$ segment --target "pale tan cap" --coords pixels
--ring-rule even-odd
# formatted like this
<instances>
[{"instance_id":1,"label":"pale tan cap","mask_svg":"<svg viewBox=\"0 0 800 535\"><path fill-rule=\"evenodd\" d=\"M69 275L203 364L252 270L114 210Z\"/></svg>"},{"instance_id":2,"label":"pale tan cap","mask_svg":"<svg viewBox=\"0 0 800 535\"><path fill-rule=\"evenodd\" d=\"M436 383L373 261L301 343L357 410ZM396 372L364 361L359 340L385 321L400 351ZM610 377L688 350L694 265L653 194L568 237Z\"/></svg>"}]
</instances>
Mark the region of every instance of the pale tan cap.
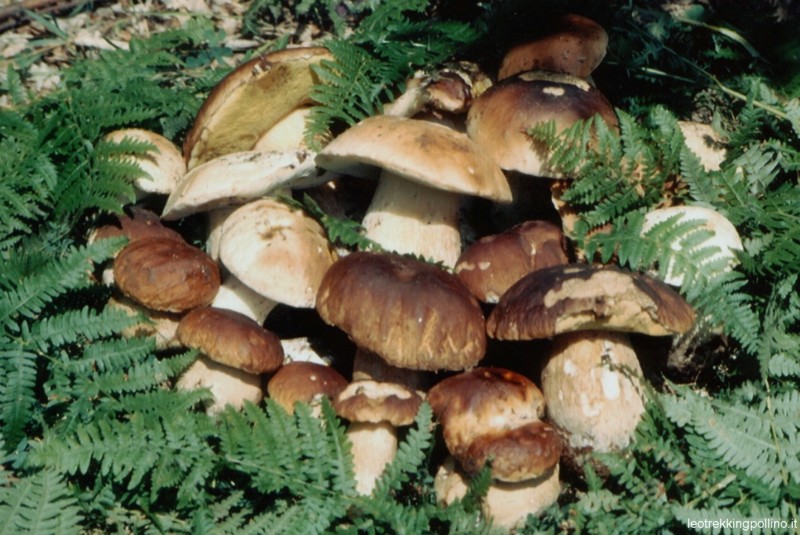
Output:
<instances>
[{"instance_id":1,"label":"pale tan cap","mask_svg":"<svg viewBox=\"0 0 800 535\"><path fill-rule=\"evenodd\" d=\"M274 301L295 307L314 308L319 286L326 272L336 259L336 254L321 226L301 211L273 199L261 199L247 204L235 210L224 222L220 241L220 259L227 269L243 283L258 293Z\"/></svg>"},{"instance_id":2,"label":"pale tan cap","mask_svg":"<svg viewBox=\"0 0 800 535\"><path fill-rule=\"evenodd\" d=\"M378 115L361 121L338 136L317 155L316 161L320 167L345 174L355 169L358 176L363 176L363 166L374 166L409 180L414 181L435 189L483 197L497 201L511 201L511 194L506 178L491 157L464 134L439 124L427 121L387 115Z\"/></svg>"}]
</instances>

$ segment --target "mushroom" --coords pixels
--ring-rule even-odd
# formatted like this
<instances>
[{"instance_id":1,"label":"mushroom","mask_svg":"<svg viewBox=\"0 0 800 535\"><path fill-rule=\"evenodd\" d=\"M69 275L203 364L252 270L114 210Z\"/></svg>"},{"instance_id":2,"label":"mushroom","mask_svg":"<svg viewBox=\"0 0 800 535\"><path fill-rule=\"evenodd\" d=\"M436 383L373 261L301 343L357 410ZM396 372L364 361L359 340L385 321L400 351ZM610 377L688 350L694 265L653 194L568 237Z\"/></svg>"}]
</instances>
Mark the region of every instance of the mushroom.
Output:
<instances>
[{"instance_id":1,"label":"mushroom","mask_svg":"<svg viewBox=\"0 0 800 535\"><path fill-rule=\"evenodd\" d=\"M364 173L364 166L375 166L381 170L379 183L363 221L365 236L390 251L417 255L452 267L461 251L461 239L458 228L459 194L474 195L502 202L510 202L511 195L504 175L494 162L464 134L432 122L386 115L381 115L365 119L338 136L317 155L316 161L320 167L342 173Z\"/></svg>"},{"instance_id":2,"label":"mushroom","mask_svg":"<svg viewBox=\"0 0 800 535\"><path fill-rule=\"evenodd\" d=\"M560 491L558 464L561 452L561 442L552 426L540 420L544 410L544 400L541 392L532 381L513 371L500 368L477 368L445 379L430 389L428 400L442 427L443 437L449 452L460 468L456 469L453 462L446 462L437 474L435 486L440 500L448 503L464 495L466 491L464 476L477 474L487 462L491 462L492 483L484 507L485 513L501 526L511 528L521 523L530 514L537 514L554 503ZM515 505L509 508L507 502Z\"/></svg>"},{"instance_id":3,"label":"mushroom","mask_svg":"<svg viewBox=\"0 0 800 535\"><path fill-rule=\"evenodd\" d=\"M466 119L467 134L492 156L501 168L508 172L508 180L515 200L511 205L495 207L493 216L503 222L515 223L530 218L531 212L542 218L548 217L553 208L541 201L553 196L553 204L558 206L557 188L561 180L569 180L561 172L553 168L549 161L550 152L544 143L532 139L528 132L534 125L554 121L557 134L581 120L587 120L598 114L609 128L616 129L618 122L612 106L601 92L583 79L571 75L540 71L527 71L500 81L473 102ZM545 182L542 178L554 179Z\"/></svg>"},{"instance_id":4,"label":"mushroom","mask_svg":"<svg viewBox=\"0 0 800 535\"><path fill-rule=\"evenodd\" d=\"M206 410L211 414L218 412L228 404L240 409L245 399L257 403L263 398L262 375L277 370L283 363L283 350L278 338L251 319L234 311L209 307L197 307L182 318L177 330L177 337L183 346L198 349L204 358L199 359L182 375L176 386L181 389L190 389L209 386L214 396L214 402Z\"/></svg>"},{"instance_id":5,"label":"mushroom","mask_svg":"<svg viewBox=\"0 0 800 535\"><path fill-rule=\"evenodd\" d=\"M271 52L255 58L237 67L217 84L198 112L195 121L184 142L183 153L189 170L200 164L225 154L251 150L262 135L293 111L311 102L310 95L313 87L319 81L312 67L323 61L332 59L330 52L323 47L300 47Z\"/></svg>"},{"instance_id":6,"label":"mushroom","mask_svg":"<svg viewBox=\"0 0 800 535\"><path fill-rule=\"evenodd\" d=\"M131 299L150 309L167 312L184 312L197 307L209 304L214 298L220 286L220 274L216 263L201 250L182 241L161 237L148 237L131 242L121 250L114 261L113 268L114 278L119 289Z\"/></svg>"},{"instance_id":7,"label":"mushroom","mask_svg":"<svg viewBox=\"0 0 800 535\"><path fill-rule=\"evenodd\" d=\"M467 115L467 133L472 139L492 156L501 168L539 177L562 178L561 174L548 165L548 149L541 143L533 141L527 131L536 124L551 121L555 122L557 133L564 130L580 120L585 120L599 114L609 127L617 128L617 119L612 107L603 94L583 79L570 75L538 71L527 71L499 82L474 101Z\"/></svg>"},{"instance_id":8,"label":"mushroom","mask_svg":"<svg viewBox=\"0 0 800 535\"><path fill-rule=\"evenodd\" d=\"M498 74L498 80L502 80L526 71L546 71L567 74L582 78L588 78L605 56L608 43L608 35L600 25L591 19L575 14L567 14L548 26L546 34L521 44L515 46L504 55Z\"/></svg>"},{"instance_id":9,"label":"mushroom","mask_svg":"<svg viewBox=\"0 0 800 535\"><path fill-rule=\"evenodd\" d=\"M147 176L135 178L134 185L136 198L140 199L150 194L170 194L179 180L186 173L186 165L180 150L176 145L162 135L147 130L134 128L127 128L113 131L105 136L105 140L116 143L126 140L130 140L152 144L155 150L149 150L144 154L127 155L124 159L129 159L139 167Z\"/></svg>"},{"instance_id":10,"label":"mushroom","mask_svg":"<svg viewBox=\"0 0 800 535\"><path fill-rule=\"evenodd\" d=\"M727 271L737 262L736 251L743 251L743 245L735 226L719 212L709 208L698 206L673 206L653 210L645 214L641 235L646 235L656 226L667 221L687 222L692 221L702 222L701 228L709 232L709 236L700 242L692 241L692 247L696 249L708 247L715 247L719 250L707 258L698 266L694 266L710 279L722 272ZM660 260L661 279L668 284L680 287L683 283L683 275L674 274L674 258L664 258ZM681 242L672 242L671 249L677 253L681 251L683 247Z\"/></svg>"},{"instance_id":11,"label":"mushroom","mask_svg":"<svg viewBox=\"0 0 800 535\"><path fill-rule=\"evenodd\" d=\"M299 402L312 405L313 414L319 415L319 401L324 397L333 400L348 386L347 380L337 371L331 367L316 363L299 361L285 364L273 375L267 384L268 396L290 414L294 413L294 405Z\"/></svg>"},{"instance_id":12,"label":"mushroom","mask_svg":"<svg viewBox=\"0 0 800 535\"><path fill-rule=\"evenodd\" d=\"M672 288L654 278L608 266L571 264L537 270L523 277L504 294L488 318L487 329L489 336L505 340L529 340L555 337L550 357L545 364L542 374L542 388L551 420L569 435L568 444L577 451L587 448L597 451L610 451L627 446L643 411L642 373L625 333L636 332L652 336L664 336L684 333L692 327L695 319L694 311Z\"/></svg>"},{"instance_id":13,"label":"mushroom","mask_svg":"<svg viewBox=\"0 0 800 535\"><path fill-rule=\"evenodd\" d=\"M223 155L195 167L183 176L167 200L161 216L164 220L173 220L182 218L194 213L211 210L231 205L240 205L248 201L272 194L288 187L307 186L319 184L314 161L314 154L304 148L279 152L242 151Z\"/></svg>"},{"instance_id":14,"label":"mushroom","mask_svg":"<svg viewBox=\"0 0 800 535\"><path fill-rule=\"evenodd\" d=\"M372 381L353 381L335 398L334 407L338 415L350 422L346 434L351 443L357 492L364 495L371 494L378 479L395 456L398 442L396 427L411 425L423 400L419 395L399 385Z\"/></svg>"},{"instance_id":15,"label":"mushroom","mask_svg":"<svg viewBox=\"0 0 800 535\"><path fill-rule=\"evenodd\" d=\"M294 209L283 203L268 198L251 202L240 207L231 213L222 226L219 252L222 263L238 281L257 294L265 298L254 313L256 318L264 318L279 302L294 307L311 308L315 306L317 292L324 275L336 259L336 255L323 230L316 221L307 216L300 210Z\"/></svg>"},{"instance_id":16,"label":"mushroom","mask_svg":"<svg viewBox=\"0 0 800 535\"><path fill-rule=\"evenodd\" d=\"M531 271L568 262L565 250L565 240L560 228L552 223L544 221L528 221L519 224L501 233L482 237L463 252L456 263L455 270L456 275L479 301L487 303L496 303L500 296L517 280Z\"/></svg>"},{"instance_id":17,"label":"mushroom","mask_svg":"<svg viewBox=\"0 0 800 535\"><path fill-rule=\"evenodd\" d=\"M341 258L329 268L319 287L316 308L323 321L344 330L357 346L376 353L389 364L406 369L434 371L439 370L461 370L472 367L482 358L486 348L485 323L479 304L455 276L433 265L411 258L389 253L356 252Z\"/></svg>"}]
</instances>

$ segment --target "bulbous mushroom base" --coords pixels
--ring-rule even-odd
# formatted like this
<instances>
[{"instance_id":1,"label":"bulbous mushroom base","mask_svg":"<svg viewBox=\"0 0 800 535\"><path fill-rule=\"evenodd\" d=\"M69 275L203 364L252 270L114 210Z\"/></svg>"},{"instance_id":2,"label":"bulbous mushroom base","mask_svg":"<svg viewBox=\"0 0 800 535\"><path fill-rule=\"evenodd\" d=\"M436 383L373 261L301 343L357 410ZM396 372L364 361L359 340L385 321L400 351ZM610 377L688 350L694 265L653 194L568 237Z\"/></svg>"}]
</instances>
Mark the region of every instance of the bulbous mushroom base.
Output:
<instances>
[{"instance_id":1,"label":"bulbous mushroom base","mask_svg":"<svg viewBox=\"0 0 800 535\"><path fill-rule=\"evenodd\" d=\"M628 446L644 411L644 395L642 387L642 372L637 357L626 335L619 333L592 331L561 334L554 341L551 355L542 372L542 389L548 414L552 422L568 434L568 445L574 449L588 448L598 452L607 452L621 449Z\"/></svg>"},{"instance_id":2,"label":"bulbous mushroom base","mask_svg":"<svg viewBox=\"0 0 800 535\"><path fill-rule=\"evenodd\" d=\"M539 478L512 483L493 481L484 499L482 510L485 515L493 520L494 525L509 529L521 526L529 515L538 515L557 501L561 489L558 463ZM448 457L438 471L434 480L434 486L439 502L448 505L466 495L469 481L457 468L453 457Z\"/></svg>"}]
</instances>

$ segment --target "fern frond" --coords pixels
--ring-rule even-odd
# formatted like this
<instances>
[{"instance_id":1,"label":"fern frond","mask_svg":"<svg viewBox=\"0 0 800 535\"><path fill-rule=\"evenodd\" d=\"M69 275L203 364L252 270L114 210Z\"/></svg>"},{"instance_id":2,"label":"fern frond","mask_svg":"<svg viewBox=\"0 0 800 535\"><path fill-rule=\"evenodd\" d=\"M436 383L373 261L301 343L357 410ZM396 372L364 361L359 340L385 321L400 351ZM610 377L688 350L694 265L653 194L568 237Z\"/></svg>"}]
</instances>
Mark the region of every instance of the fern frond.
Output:
<instances>
[{"instance_id":1,"label":"fern frond","mask_svg":"<svg viewBox=\"0 0 800 535\"><path fill-rule=\"evenodd\" d=\"M98 263L110 258L123 242L117 238L109 240L100 240L88 246L69 248L62 257L54 259L35 273L18 282L11 290L0 294L0 325L4 325L8 332L18 332L17 322L24 318L35 319L45 306L68 291L87 287L92 283L90 275L91 262Z\"/></svg>"},{"instance_id":2,"label":"fern frond","mask_svg":"<svg viewBox=\"0 0 800 535\"><path fill-rule=\"evenodd\" d=\"M23 533L37 534L41 533L78 534L82 532L80 525L82 520L81 510L71 490L61 477L51 472L43 471L34 475L22 478L11 485L0 486L0 533L6 534Z\"/></svg>"},{"instance_id":3,"label":"fern frond","mask_svg":"<svg viewBox=\"0 0 800 535\"><path fill-rule=\"evenodd\" d=\"M100 312L85 306L79 309L66 311L62 313L46 317L32 324L26 321L21 322L22 335L27 344L37 347L40 351L81 341L86 342L110 336L135 323L137 318L132 318L123 311L108 308Z\"/></svg>"},{"instance_id":4,"label":"fern frond","mask_svg":"<svg viewBox=\"0 0 800 535\"><path fill-rule=\"evenodd\" d=\"M12 348L1 348L0 353L0 419L2 432L1 436L6 446L13 450L26 434L26 428L30 423L36 405L38 401L36 389L37 377L37 354Z\"/></svg>"}]
</instances>

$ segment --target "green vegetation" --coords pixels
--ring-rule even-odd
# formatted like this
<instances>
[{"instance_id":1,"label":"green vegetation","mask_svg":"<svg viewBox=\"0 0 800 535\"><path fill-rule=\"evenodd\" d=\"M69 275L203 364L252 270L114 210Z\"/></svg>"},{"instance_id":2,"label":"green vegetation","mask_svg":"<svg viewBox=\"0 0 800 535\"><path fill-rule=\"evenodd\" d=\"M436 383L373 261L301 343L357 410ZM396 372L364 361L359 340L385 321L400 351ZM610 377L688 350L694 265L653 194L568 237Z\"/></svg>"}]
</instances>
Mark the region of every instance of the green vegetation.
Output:
<instances>
[{"instance_id":1,"label":"green vegetation","mask_svg":"<svg viewBox=\"0 0 800 535\"><path fill-rule=\"evenodd\" d=\"M610 473L600 476L591 466L568 482L559 504L528 523L524 532L684 532L688 520L710 519L800 519L800 73L800 35L758 2L683 3L670 12L656 2L484 2L469 7L470 20L455 20L446 2L300 2L254 1L245 19L250 32L287 15L324 26L336 61L322 64L316 97L321 104L310 135L317 141L382 108L415 70L453 59L473 59L493 70L510 39L554 10L581 12L600 22L610 33L610 53L594 79L619 110L620 136L589 121L557 136L544 124L530 133L554 146L553 162L576 178L564 196L580 215L571 238L588 256L634 269L656 268L673 243L695 244L702 232L696 225L669 221L640 236L645 211L660 204L667 190L677 201L716 208L735 224L745 245L736 269L711 278L697 266L715 251L699 247L676 257L675 269L685 275L682 292L703 316L705 332L681 344L694 366L689 374L663 369L631 451L601 458ZM447 508L436 507L432 484L434 432L430 410L425 405L372 498L355 494L348 441L329 405L318 420L301 406L292 417L270 402L210 418L201 409L208 392L176 392L168 386L196 358L194 352L156 351L152 339L121 339L119 331L137 320L104 306L110 291L96 282L98 267L124 245L122 239L86 245L86 231L133 199L132 178L139 172L114 157L146 149L141 143L109 144L101 136L117 127L142 126L180 142L208 91L228 71L210 66L230 53L210 23L199 18L185 26L78 63L62 73L61 88L40 98L24 90L25 65L10 66L1 90L10 96L15 108L0 111L0 461L0 533L423 533L478 533L491 531L476 506L489 479L476 477L468 498ZM726 141L728 154L719 171L706 171L685 147L676 120L694 117L709 120ZM315 204L312 210L341 244L362 243L354 222L326 218ZM593 125L599 132L598 144L582 142Z\"/></svg>"}]
</instances>

